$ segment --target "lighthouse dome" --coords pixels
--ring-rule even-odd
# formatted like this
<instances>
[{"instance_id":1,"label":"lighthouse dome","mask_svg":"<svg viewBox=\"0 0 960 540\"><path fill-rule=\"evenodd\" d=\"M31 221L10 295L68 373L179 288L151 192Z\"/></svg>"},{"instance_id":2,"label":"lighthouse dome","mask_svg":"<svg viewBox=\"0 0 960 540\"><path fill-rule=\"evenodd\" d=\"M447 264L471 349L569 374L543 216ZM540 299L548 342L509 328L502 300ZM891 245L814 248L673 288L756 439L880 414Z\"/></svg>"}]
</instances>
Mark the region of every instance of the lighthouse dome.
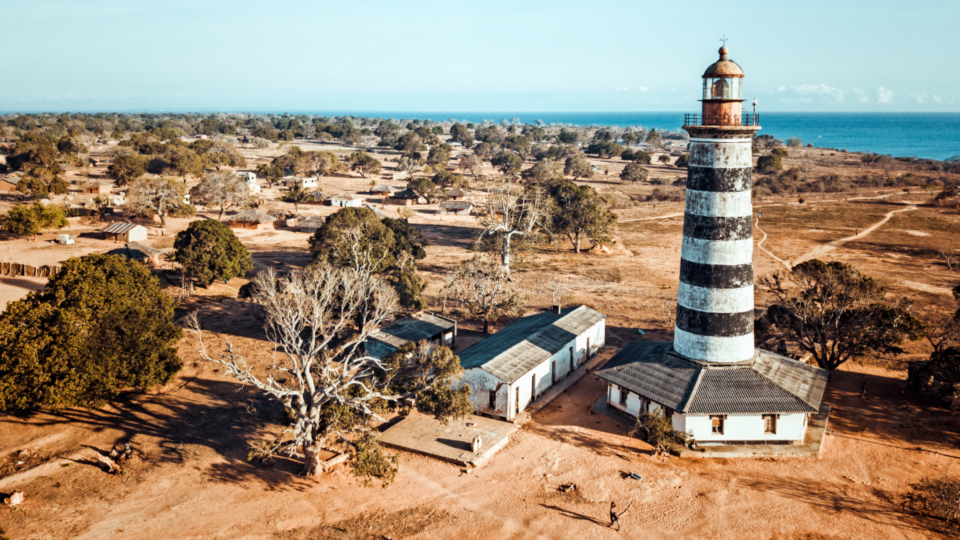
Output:
<instances>
[{"instance_id":1,"label":"lighthouse dome","mask_svg":"<svg viewBox=\"0 0 960 540\"><path fill-rule=\"evenodd\" d=\"M727 59L728 49L724 46L719 49L720 58L717 62L709 66L703 74L703 78L725 78L736 77L740 78L744 77L744 73L738 64L731 60Z\"/></svg>"}]
</instances>

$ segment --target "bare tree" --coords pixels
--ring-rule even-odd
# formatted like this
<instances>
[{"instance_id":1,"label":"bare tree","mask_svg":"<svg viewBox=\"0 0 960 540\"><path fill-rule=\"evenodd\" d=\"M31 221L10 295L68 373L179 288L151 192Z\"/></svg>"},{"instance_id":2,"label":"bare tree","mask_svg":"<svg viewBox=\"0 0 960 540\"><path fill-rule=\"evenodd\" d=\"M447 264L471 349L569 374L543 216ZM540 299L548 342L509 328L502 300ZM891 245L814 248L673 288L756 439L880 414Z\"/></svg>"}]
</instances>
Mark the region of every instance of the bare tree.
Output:
<instances>
[{"instance_id":1,"label":"bare tree","mask_svg":"<svg viewBox=\"0 0 960 540\"><path fill-rule=\"evenodd\" d=\"M207 157L210 163L219 171L223 165L234 167L241 167L246 166L246 160L235 147L228 140L221 138L216 138L211 141L209 146L204 153Z\"/></svg>"},{"instance_id":2,"label":"bare tree","mask_svg":"<svg viewBox=\"0 0 960 540\"><path fill-rule=\"evenodd\" d=\"M957 256L957 252L946 250L939 251L939 255L944 261L948 269L952 271L954 262Z\"/></svg>"},{"instance_id":3,"label":"bare tree","mask_svg":"<svg viewBox=\"0 0 960 540\"><path fill-rule=\"evenodd\" d=\"M335 268L326 264L316 264L280 279L271 269L261 273L253 280L252 300L264 309L267 340L281 353L278 361L270 365L266 374L254 369L227 339L225 351L217 357L211 356L195 313L189 325L199 338L201 358L222 365L226 373L244 384L252 386L284 404L292 418L291 424L271 443L262 442L255 452L262 459L278 453L304 458L303 476L315 476L321 469L321 449L347 446L355 452L355 474L360 463L378 460L381 465L363 473L389 480L396 468L380 452L370 420L384 420L378 413L386 403L417 397L418 406L443 420L464 415L469 408L469 389L451 390L449 384L463 373L458 359L445 347L408 347L390 358L378 359L364 353L363 343L379 326L390 318L397 308L397 294L389 284L365 269ZM442 393L444 398L429 398Z\"/></svg>"},{"instance_id":4,"label":"bare tree","mask_svg":"<svg viewBox=\"0 0 960 540\"><path fill-rule=\"evenodd\" d=\"M461 170L473 174L475 180L479 181L483 168L483 161L478 156L471 154L464 154L459 160L458 165Z\"/></svg>"},{"instance_id":5,"label":"bare tree","mask_svg":"<svg viewBox=\"0 0 960 540\"><path fill-rule=\"evenodd\" d=\"M511 283L508 274L501 265L497 265L484 253L458 265L448 277L443 292L443 307L449 299L459 308L463 308L471 315L482 320L484 333L489 333L490 324L505 316L522 316L524 297Z\"/></svg>"},{"instance_id":6,"label":"bare tree","mask_svg":"<svg viewBox=\"0 0 960 540\"><path fill-rule=\"evenodd\" d=\"M216 171L205 176L200 183L191 190L191 200L208 206L219 207L219 213L218 220L222 220L226 209L232 207L244 208L250 204L251 200L248 186L235 175L227 171Z\"/></svg>"},{"instance_id":7,"label":"bare tree","mask_svg":"<svg viewBox=\"0 0 960 540\"><path fill-rule=\"evenodd\" d=\"M170 178L155 177L151 178L141 178L133 181L128 188L127 197L127 208L136 215L146 215L155 214L160 218L161 226L165 226L166 217L170 211L184 204L185 187L182 183Z\"/></svg>"},{"instance_id":8,"label":"bare tree","mask_svg":"<svg viewBox=\"0 0 960 540\"><path fill-rule=\"evenodd\" d=\"M487 194L485 203L480 209L478 218L483 229L482 236L499 236L502 240L499 249L504 272L509 276L511 260L511 240L514 235L527 236L537 231L548 231L547 227L550 221L551 207L549 197L539 185L522 186L513 181L509 174L487 180L485 187Z\"/></svg>"},{"instance_id":9,"label":"bare tree","mask_svg":"<svg viewBox=\"0 0 960 540\"><path fill-rule=\"evenodd\" d=\"M934 352L939 352L951 346L960 345L960 309L954 312L942 305L942 301L935 304L925 304L916 316L922 323L922 334L931 346Z\"/></svg>"}]
</instances>

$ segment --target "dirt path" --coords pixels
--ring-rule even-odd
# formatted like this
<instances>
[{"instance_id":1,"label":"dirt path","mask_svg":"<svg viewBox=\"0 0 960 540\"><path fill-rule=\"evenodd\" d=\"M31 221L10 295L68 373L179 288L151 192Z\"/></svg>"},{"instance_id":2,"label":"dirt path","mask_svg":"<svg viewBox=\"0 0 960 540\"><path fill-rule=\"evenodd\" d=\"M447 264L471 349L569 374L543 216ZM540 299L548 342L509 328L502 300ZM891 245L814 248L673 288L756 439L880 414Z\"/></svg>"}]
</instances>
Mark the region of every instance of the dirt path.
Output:
<instances>
[{"instance_id":1,"label":"dirt path","mask_svg":"<svg viewBox=\"0 0 960 540\"><path fill-rule=\"evenodd\" d=\"M684 216L684 212L675 212L677 213L672 213L658 216L642 218L638 218L625 220L618 220L618 223L624 223L644 221L653 220L664 219L676 217L680 217Z\"/></svg>"},{"instance_id":2,"label":"dirt path","mask_svg":"<svg viewBox=\"0 0 960 540\"><path fill-rule=\"evenodd\" d=\"M890 220L895 213L915 210L919 207L913 206L892 211L887 213L883 219L860 232L852 236L836 240L813 250L799 257L790 263L790 266L794 266L800 263L817 257L832 250L837 247L849 241L863 238Z\"/></svg>"},{"instance_id":3,"label":"dirt path","mask_svg":"<svg viewBox=\"0 0 960 540\"><path fill-rule=\"evenodd\" d=\"M781 264L789 271L791 267L790 263L778 257L764 247L763 248L763 243L767 238L767 233L763 229L759 227L759 217L755 223L755 228L763 234L763 238L758 242L757 247L761 249L762 251Z\"/></svg>"}]
</instances>

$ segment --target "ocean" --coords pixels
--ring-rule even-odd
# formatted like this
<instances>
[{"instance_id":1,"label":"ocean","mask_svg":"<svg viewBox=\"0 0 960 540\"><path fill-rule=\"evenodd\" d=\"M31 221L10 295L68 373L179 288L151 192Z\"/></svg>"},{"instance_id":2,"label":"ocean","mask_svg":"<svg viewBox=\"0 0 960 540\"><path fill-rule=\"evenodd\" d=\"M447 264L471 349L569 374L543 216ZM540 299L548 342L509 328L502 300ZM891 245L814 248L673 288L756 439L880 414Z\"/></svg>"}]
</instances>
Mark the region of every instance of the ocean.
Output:
<instances>
[{"instance_id":1,"label":"ocean","mask_svg":"<svg viewBox=\"0 0 960 540\"><path fill-rule=\"evenodd\" d=\"M941 160L960 155L960 113L804 113L764 112L760 110L761 134L769 134L779 139L798 137L814 146L890 155L896 157L913 157ZM599 125L620 127L637 126L673 131L682 127L684 112L653 113L615 112L588 113L514 112L480 113L458 112L375 112L341 111L317 113L331 116L344 114L383 118L432 120L439 121L453 119L470 122L495 121L519 119L520 123L535 123L537 119L547 123L569 124L578 126Z\"/></svg>"}]
</instances>

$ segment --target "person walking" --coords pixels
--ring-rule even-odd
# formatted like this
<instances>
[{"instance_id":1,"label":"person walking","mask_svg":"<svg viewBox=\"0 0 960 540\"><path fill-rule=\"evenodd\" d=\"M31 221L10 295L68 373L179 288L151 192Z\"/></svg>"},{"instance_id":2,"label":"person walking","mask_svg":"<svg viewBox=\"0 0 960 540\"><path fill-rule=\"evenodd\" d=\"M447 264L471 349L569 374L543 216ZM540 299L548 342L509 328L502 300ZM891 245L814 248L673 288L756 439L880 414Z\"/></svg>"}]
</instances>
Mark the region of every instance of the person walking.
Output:
<instances>
[{"instance_id":1,"label":"person walking","mask_svg":"<svg viewBox=\"0 0 960 540\"><path fill-rule=\"evenodd\" d=\"M862 383L860 395L859 397L863 399L867 399L867 383L865 379Z\"/></svg>"},{"instance_id":2,"label":"person walking","mask_svg":"<svg viewBox=\"0 0 960 540\"><path fill-rule=\"evenodd\" d=\"M622 527L620 518L624 516L629 510L632 505L632 501L623 511L618 513L617 510L616 503L611 501L610 514L610 519L611 521L607 528L612 528L615 523L617 526L618 533Z\"/></svg>"}]
</instances>

